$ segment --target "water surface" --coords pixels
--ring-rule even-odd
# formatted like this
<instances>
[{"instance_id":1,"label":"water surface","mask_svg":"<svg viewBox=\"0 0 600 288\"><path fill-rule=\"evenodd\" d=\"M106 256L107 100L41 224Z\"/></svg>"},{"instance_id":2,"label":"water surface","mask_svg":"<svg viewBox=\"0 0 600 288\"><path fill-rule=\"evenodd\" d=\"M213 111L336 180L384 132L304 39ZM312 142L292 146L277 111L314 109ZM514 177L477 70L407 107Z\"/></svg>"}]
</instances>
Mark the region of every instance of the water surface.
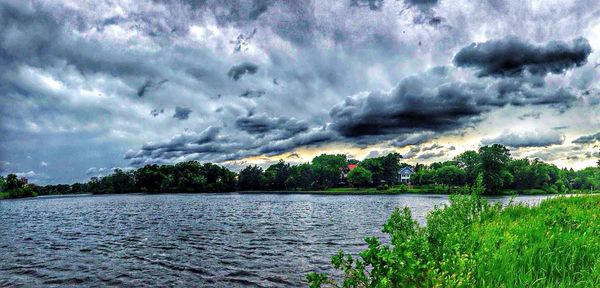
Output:
<instances>
[{"instance_id":1,"label":"water surface","mask_svg":"<svg viewBox=\"0 0 600 288\"><path fill-rule=\"evenodd\" d=\"M366 247L362 238L369 236L381 236L381 227L394 208L408 206L421 224L429 210L448 201L446 195L291 195L262 194L174 194L168 195L119 195L63 197L39 197L31 199L0 201L0 286L48 286L57 285L108 286L204 286L217 287L250 286L279 287L306 286L305 274L312 271L331 271L330 258L339 248L355 253ZM519 196L515 201L536 204L545 196ZM507 202L510 197L498 197L490 200Z\"/></svg>"}]
</instances>

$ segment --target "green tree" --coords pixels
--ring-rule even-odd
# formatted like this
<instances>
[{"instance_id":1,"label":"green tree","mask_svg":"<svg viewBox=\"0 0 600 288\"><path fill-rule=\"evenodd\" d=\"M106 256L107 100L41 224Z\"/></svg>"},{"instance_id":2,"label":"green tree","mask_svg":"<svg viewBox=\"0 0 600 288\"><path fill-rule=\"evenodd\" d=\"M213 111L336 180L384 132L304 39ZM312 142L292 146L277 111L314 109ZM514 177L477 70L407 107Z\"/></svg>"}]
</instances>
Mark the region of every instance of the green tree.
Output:
<instances>
[{"instance_id":1,"label":"green tree","mask_svg":"<svg viewBox=\"0 0 600 288\"><path fill-rule=\"evenodd\" d=\"M265 185L267 189L272 190L286 190L286 181L290 175L290 164L285 163L282 159L278 163L270 165L264 172L266 182Z\"/></svg>"},{"instance_id":2,"label":"green tree","mask_svg":"<svg viewBox=\"0 0 600 288\"><path fill-rule=\"evenodd\" d=\"M457 166L453 165L444 165L435 171L435 178L438 183L443 184L448 186L448 190L452 186L460 186L464 184L465 180L465 171Z\"/></svg>"},{"instance_id":3,"label":"green tree","mask_svg":"<svg viewBox=\"0 0 600 288\"><path fill-rule=\"evenodd\" d=\"M6 180L4 176L0 176L0 192L6 191Z\"/></svg>"},{"instance_id":4,"label":"green tree","mask_svg":"<svg viewBox=\"0 0 600 288\"><path fill-rule=\"evenodd\" d=\"M162 172L160 167L155 164L149 164L135 171L136 185L136 189L141 192L156 193L161 192L161 186L164 188L163 182L166 177Z\"/></svg>"},{"instance_id":5,"label":"green tree","mask_svg":"<svg viewBox=\"0 0 600 288\"><path fill-rule=\"evenodd\" d=\"M9 191L18 189L23 187L23 182L18 179L17 175L13 174L8 174L6 178L6 190Z\"/></svg>"},{"instance_id":6,"label":"green tree","mask_svg":"<svg viewBox=\"0 0 600 288\"><path fill-rule=\"evenodd\" d=\"M360 166L355 168L348 173L347 179L349 183L356 187L364 187L371 184L372 180L372 173L368 170Z\"/></svg>"},{"instance_id":7,"label":"green tree","mask_svg":"<svg viewBox=\"0 0 600 288\"><path fill-rule=\"evenodd\" d=\"M484 146L479 149L479 156L481 160L481 166L483 174L483 180L485 188L485 194L496 194L500 193L505 183L507 170L507 165L510 160L510 151L505 147L498 144L494 144L490 146Z\"/></svg>"},{"instance_id":8,"label":"green tree","mask_svg":"<svg viewBox=\"0 0 600 288\"><path fill-rule=\"evenodd\" d=\"M263 185L265 181L262 168L255 165L249 165L239 172L238 186L240 190L260 190L265 189Z\"/></svg>"},{"instance_id":9,"label":"green tree","mask_svg":"<svg viewBox=\"0 0 600 288\"><path fill-rule=\"evenodd\" d=\"M126 172L118 168L116 168L113 173L111 178L112 182L112 190L116 193L130 193L135 191L135 183L134 176L132 172Z\"/></svg>"},{"instance_id":10,"label":"green tree","mask_svg":"<svg viewBox=\"0 0 600 288\"><path fill-rule=\"evenodd\" d=\"M310 189L313 185L313 175L311 165L308 163L303 163L305 164L295 165L290 167L290 172L288 178L286 181L286 187L289 189L305 189L303 190Z\"/></svg>"},{"instance_id":11,"label":"green tree","mask_svg":"<svg viewBox=\"0 0 600 288\"><path fill-rule=\"evenodd\" d=\"M462 153L454 158L460 168L464 169L465 173L465 180L470 186L474 183L480 171L480 158L476 151L469 150Z\"/></svg>"},{"instance_id":12,"label":"green tree","mask_svg":"<svg viewBox=\"0 0 600 288\"><path fill-rule=\"evenodd\" d=\"M314 180L314 184L317 188L322 189L336 185L339 182L342 168L347 165L347 161L346 156L342 154L332 155L325 154L321 154L313 159L311 164L313 172Z\"/></svg>"}]
</instances>

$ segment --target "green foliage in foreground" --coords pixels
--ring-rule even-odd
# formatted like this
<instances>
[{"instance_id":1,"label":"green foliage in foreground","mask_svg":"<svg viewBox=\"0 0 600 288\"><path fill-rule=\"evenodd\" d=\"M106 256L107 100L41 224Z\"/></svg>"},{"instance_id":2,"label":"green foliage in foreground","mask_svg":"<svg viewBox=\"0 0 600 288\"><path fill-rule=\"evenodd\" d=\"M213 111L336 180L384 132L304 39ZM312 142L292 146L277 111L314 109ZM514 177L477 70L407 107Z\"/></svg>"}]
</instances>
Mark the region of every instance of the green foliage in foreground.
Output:
<instances>
[{"instance_id":1,"label":"green foliage in foreground","mask_svg":"<svg viewBox=\"0 0 600 288\"><path fill-rule=\"evenodd\" d=\"M477 196L452 196L450 205L434 209L427 217L427 226L421 227L413 220L409 209L395 210L382 229L391 237L390 245L384 245L375 237L365 239L369 247L356 258L341 252L332 257L332 264L344 274L343 279L337 281L326 274L310 273L307 278L311 287L331 286L340 287L600 287L600 196L559 197L543 201L538 207L511 204L504 208L499 205L491 205Z\"/></svg>"}]
</instances>

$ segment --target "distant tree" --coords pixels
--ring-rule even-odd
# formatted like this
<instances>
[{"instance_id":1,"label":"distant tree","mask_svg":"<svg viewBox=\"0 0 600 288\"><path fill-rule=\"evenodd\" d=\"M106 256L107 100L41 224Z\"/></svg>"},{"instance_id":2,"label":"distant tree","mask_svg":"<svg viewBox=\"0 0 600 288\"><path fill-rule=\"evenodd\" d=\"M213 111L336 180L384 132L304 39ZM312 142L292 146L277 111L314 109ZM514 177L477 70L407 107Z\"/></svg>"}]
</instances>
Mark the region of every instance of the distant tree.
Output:
<instances>
[{"instance_id":1,"label":"distant tree","mask_svg":"<svg viewBox=\"0 0 600 288\"><path fill-rule=\"evenodd\" d=\"M398 176L397 176L400 169L401 168L400 161L402 158L401 154L393 152L395 153L390 153L382 157L381 161L383 170L382 176L383 180L387 183L394 184L397 180Z\"/></svg>"},{"instance_id":2,"label":"distant tree","mask_svg":"<svg viewBox=\"0 0 600 288\"><path fill-rule=\"evenodd\" d=\"M162 172L160 167L155 164L149 164L135 171L136 185L136 189L141 192L156 193L161 192L161 185L164 189L163 181L168 182L165 176Z\"/></svg>"},{"instance_id":3,"label":"distant tree","mask_svg":"<svg viewBox=\"0 0 600 288\"><path fill-rule=\"evenodd\" d=\"M465 179L465 171L457 166L455 165L444 165L435 171L435 178L437 182L441 184L446 185L450 188L450 186L459 186L464 185Z\"/></svg>"},{"instance_id":4,"label":"distant tree","mask_svg":"<svg viewBox=\"0 0 600 288\"><path fill-rule=\"evenodd\" d=\"M0 192L6 191L6 178L4 176L0 176Z\"/></svg>"},{"instance_id":5,"label":"distant tree","mask_svg":"<svg viewBox=\"0 0 600 288\"><path fill-rule=\"evenodd\" d=\"M311 165L313 172L314 184L317 188L322 189L336 185L339 181L341 173L342 168L346 166L347 162L346 155L340 154L334 155L322 154L312 159Z\"/></svg>"},{"instance_id":6,"label":"distant tree","mask_svg":"<svg viewBox=\"0 0 600 288\"><path fill-rule=\"evenodd\" d=\"M134 176L132 172L125 172L117 167L111 177L111 181L112 189L115 193L129 193L134 192L135 188L135 183Z\"/></svg>"},{"instance_id":7,"label":"distant tree","mask_svg":"<svg viewBox=\"0 0 600 288\"><path fill-rule=\"evenodd\" d=\"M295 165L290 167L290 172L288 177L286 180L286 187L289 189L305 189L303 190L310 189L313 185L313 175L311 165L308 163L303 163L305 164Z\"/></svg>"},{"instance_id":8,"label":"distant tree","mask_svg":"<svg viewBox=\"0 0 600 288\"><path fill-rule=\"evenodd\" d=\"M370 185L372 181L372 173L368 170L360 166L355 168L348 173L347 179L349 183L356 187L364 187Z\"/></svg>"},{"instance_id":9,"label":"distant tree","mask_svg":"<svg viewBox=\"0 0 600 288\"><path fill-rule=\"evenodd\" d=\"M462 153L454 158L460 168L464 169L465 173L465 181L470 185L474 183L476 179L480 172L480 158L476 151L469 150Z\"/></svg>"},{"instance_id":10,"label":"distant tree","mask_svg":"<svg viewBox=\"0 0 600 288\"><path fill-rule=\"evenodd\" d=\"M383 165L382 160L379 156L374 158L369 158L365 159L359 163L359 167L361 167L371 172L372 176L372 180L375 185L378 185L383 179L384 181L384 169Z\"/></svg>"},{"instance_id":11,"label":"distant tree","mask_svg":"<svg viewBox=\"0 0 600 288\"><path fill-rule=\"evenodd\" d=\"M290 174L290 164L285 163L282 159L278 163L270 165L264 172L266 182L265 184L267 189L272 190L286 190L286 181Z\"/></svg>"},{"instance_id":12,"label":"distant tree","mask_svg":"<svg viewBox=\"0 0 600 288\"><path fill-rule=\"evenodd\" d=\"M239 172L238 186L240 190L260 190L265 189L263 185L265 181L262 168L255 165L249 165Z\"/></svg>"},{"instance_id":13,"label":"distant tree","mask_svg":"<svg viewBox=\"0 0 600 288\"><path fill-rule=\"evenodd\" d=\"M507 168L513 176L513 180L510 187L520 191L521 190L529 188L533 185L532 173L530 163L528 159L518 159L516 160L510 161Z\"/></svg>"},{"instance_id":14,"label":"distant tree","mask_svg":"<svg viewBox=\"0 0 600 288\"><path fill-rule=\"evenodd\" d=\"M13 174L8 174L6 178L6 190L9 191L21 188L23 186L23 182L18 179L17 175Z\"/></svg>"},{"instance_id":15,"label":"distant tree","mask_svg":"<svg viewBox=\"0 0 600 288\"><path fill-rule=\"evenodd\" d=\"M508 171L507 170L507 165L510 160L510 151L505 147L498 144L492 144L494 145L480 147L479 152L479 156L481 160L481 167L483 174L483 180L486 194L498 194L504 186Z\"/></svg>"}]
</instances>

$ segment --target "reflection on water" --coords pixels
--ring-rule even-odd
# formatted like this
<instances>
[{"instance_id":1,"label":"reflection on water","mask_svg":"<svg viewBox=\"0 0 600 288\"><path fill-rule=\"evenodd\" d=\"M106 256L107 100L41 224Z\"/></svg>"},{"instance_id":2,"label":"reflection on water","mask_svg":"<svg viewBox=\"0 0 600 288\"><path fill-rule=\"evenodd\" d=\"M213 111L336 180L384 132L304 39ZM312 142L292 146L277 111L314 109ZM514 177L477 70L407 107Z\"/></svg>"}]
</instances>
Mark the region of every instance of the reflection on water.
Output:
<instances>
[{"instance_id":1,"label":"reflection on water","mask_svg":"<svg viewBox=\"0 0 600 288\"><path fill-rule=\"evenodd\" d=\"M108 285L125 286L265 286L274 287L305 286L305 274L311 271L327 271L331 269L330 258L339 248L355 253L366 247L362 239L367 236L381 236L380 228L395 207L409 206L421 224L427 212L435 206L448 202L445 195L354 195L346 196L253 194L249 195L231 194L130 195L55 197L0 201L0 286L26 285L31 286L63 285L104 286ZM519 196L516 201L534 204L539 202L544 196ZM510 197L499 197L490 200L507 202Z\"/></svg>"}]
</instances>

